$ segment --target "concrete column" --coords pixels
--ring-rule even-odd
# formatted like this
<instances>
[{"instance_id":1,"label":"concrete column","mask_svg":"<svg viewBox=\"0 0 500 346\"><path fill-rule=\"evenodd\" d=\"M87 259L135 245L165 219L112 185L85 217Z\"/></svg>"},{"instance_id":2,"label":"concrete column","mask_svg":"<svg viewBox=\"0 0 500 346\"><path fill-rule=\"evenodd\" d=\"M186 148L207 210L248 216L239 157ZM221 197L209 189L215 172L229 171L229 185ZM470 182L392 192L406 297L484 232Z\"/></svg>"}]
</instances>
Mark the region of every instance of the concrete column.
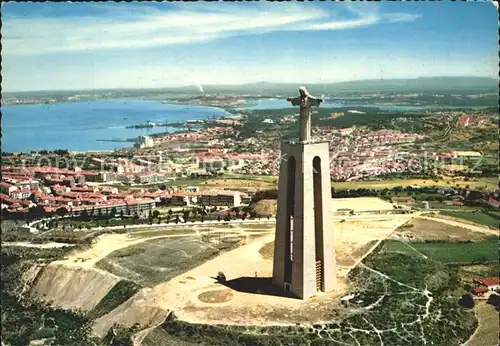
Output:
<instances>
[{"instance_id":1,"label":"concrete column","mask_svg":"<svg viewBox=\"0 0 500 346\"><path fill-rule=\"evenodd\" d=\"M316 258L314 184L313 161L316 156L321 159L321 202L317 207L321 209L322 223L319 227L322 235L323 254L323 275L322 286L325 292L335 289L335 261L333 237L333 227L331 211L331 197L328 143L321 143L307 144L301 143L299 144L283 144L282 151L288 158L294 156L296 164L295 174L294 220L293 245L292 278L291 282L292 292L295 297L302 299L307 299L317 294L316 279ZM279 186L278 207L273 274L273 282L283 288L286 254L285 247L289 246L286 235L289 230L289 224L287 210L288 203L290 198L288 182L289 178L288 160L281 162Z\"/></svg>"},{"instance_id":2,"label":"concrete column","mask_svg":"<svg viewBox=\"0 0 500 346\"><path fill-rule=\"evenodd\" d=\"M288 175L289 169L288 161L290 157L287 151L287 146L283 142L281 154L283 158L280 163L280 170L278 188L278 198L276 220L274 252L273 263L273 283L278 286L284 289L284 275L285 265L284 261L285 253L285 236L287 221L287 207L288 193L287 189L289 177Z\"/></svg>"}]
</instances>

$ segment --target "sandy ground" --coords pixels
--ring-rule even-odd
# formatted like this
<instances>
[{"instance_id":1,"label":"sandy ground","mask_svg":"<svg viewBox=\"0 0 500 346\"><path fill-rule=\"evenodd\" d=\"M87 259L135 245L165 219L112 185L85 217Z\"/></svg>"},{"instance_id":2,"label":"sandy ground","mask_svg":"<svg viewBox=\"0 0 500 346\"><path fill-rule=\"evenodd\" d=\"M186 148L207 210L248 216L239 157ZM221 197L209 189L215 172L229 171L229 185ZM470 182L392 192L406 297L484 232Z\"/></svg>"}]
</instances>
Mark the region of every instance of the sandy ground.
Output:
<instances>
[{"instance_id":1,"label":"sandy ground","mask_svg":"<svg viewBox=\"0 0 500 346\"><path fill-rule=\"evenodd\" d=\"M98 334L104 334L117 320L126 325L138 323L147 326L159 323L171 309L182 319L193 322L206 323L251 324L311 322L330 320L339 312L338 298L344 291L344 276L363 256L374 248L376 242L389 236L392 231L412 216L406 215L377 215L375 219L371 216L349 217L345 222L335 221L336 252L338 259L338 290L328 294L320 294L315 299L305 302L295 299L266 294L247 293L221 285L214 278L219 271L223 271L228 280L244 277L255 278L255 271L260 279L269 280L272 276L272 260L263 258L259 252L262 247L274 240L274 227L267 227L261 232L236 226L221 229L228 236L247 234L248 244L219 256L167 282L143 290L113 311L97 320L93 330ZM178 234L170 234L164 230L158 230L158 236L148 230L148 236L141 236L143 232L124 234L106 234L98 237L88 249L71 252L64 260L53 262L46 268L34 291L39 297L65 308L90 310L98 303L120 278L96 267L95 264L115 251L153 239L183 236ZM210 226L213 232L217 227Z\"/></svg>"},{"instance_id":2,"label":"sandy ground","mask_svg":"<svg viewBox=\"0 0 500 346\"><path fill-rule=\"evenodd\" d=\"M338 299L345 291L345 275L376 247L380 241L387 238L400 226L419 214L405 214L403 215L372 215L347 217L343 220L336 218L334 229L337 266L338 290L327 294L321 294L309 301L305 301L268 294L248 293L217 283L215 277L219 271L224 272L228 281L240 278L254 279L257 271L258 281L269 280L272 276L272 260L264 257L258 252L262 247L274 240L273 227L263 232L260 237L249 237L247 245L225 253L168 281L143 290L113 311L97 320L94 330L99 334L103 333L116 321L128 325L140 323L147 327L160 322L171 309L181 319L192 323L255 324L283 324L320 322L334 319L342 310L338 303ZM137 238L124 234L108 234L100 237L88 250L71 253L65 261L59 261L70 267L98 270L93 265L114 251L152 239L168 237L170 235ZM223 229L227 233L257 235L241 227L237 229ZM484 227L467 225L470 230L490 233L494 231ZM461 227L465 227L461 223L443 219L425 218Z\"/></svg>"},{"instance_id":3,"label":"sandy ground","mask_svg":"<svg viewBox=\"0 0 500 346\"><path fill-rule=\"evenodd\" d=\"M474 310L478 319L478 326L475 332L468 341L463 345L470 346L494 346L498 345L498 341L499 317L498 313L493 306L490 305L485 302L476 301L476 305L474 308Z\"/></svg>"},{"instance_id":4,"label":"sandy ground","mask_svg":"<svg viewBox=\"0 0 500 346\"><path fill-rule=\"evenodd\" d=\"M267 182L265 181L254 180L234 179L228 178L226 179L220 179L208 180L198 185L202 190L206 190L214 188L222 188L230 190L231 189L253 189L259 190L272 188L276 188L276 183Z\"/></svg>"},{"instance_id":5,"label":"sandy ground","mask_svg":"<svg viewBox=\"0 0 500 346\"><path fill-rule=\"evenodd\" d=\"M357 198L338 198L332 199L332 208L334 212L340 209L351 209L355 211L364 211L371 210L369 211L380 210L394 210L392 203L386 201L380 198L372 197L359 197Z\"/></svg>"},{"instance_id":6,"label":"sandy ground","mask_svg":"<svg viewBox=\"0 0 500 346\"><path fill-rule=\"evenodd\" d=\"M371 219L361 220L348 220L344 222L335 224L334 229L336 249L337 265L337 276L345 277L350 270L365 256L367 252L371 252L373 246L376 246L382 240L390 236L397 228L411 219L412 215L393 215L385 216L385 220L380 217L376 221Z\"/></svg>"},{"instance_id":7,"label":"sandy ground","mask_svg":"<svg viewBox=\"0 0 500 346\"><path fill-rule=\"evenodd\" d=\"M464 225L459 226L447 223L440 219L435 221L428 218L420 217L414 219L407 223L407 227L403 227L394 232L392 236L396 239L410 239L414 241L435 240L443 240L456 241L465 240L480 241L489 236L489 233L474 231L463 226ZM476 225L469 225L474 227Z\"/></svg>"},{"instance_id":8,"label":"sandy ground","mask_svg":"<svg viewBox=\"0 0 500 346\"><path fill-rule=\"evenodd\" d=\"M296 323L312 323L330 319L339 311L338 298L344 291L344 276L364 256L376 246L376 242L386 238L398 227L409 220L411 216L405 215L391 215L375 223L371 220L335 222L336 253L340 260L337 270L339 285L338 290L327 294L320 294L313 300L307 301L265 294L248 293L231 289L231 295L227 294L227 287L216 282L214 278L219 271L223 271L228 281L240 278L255 278L255 271L260 279L272 278L272 260L263 258L259 252L262 247L274 240L274 233L259 238L247 245L224 254L167 282L154 287L144 304L158 307L163 310L172 309L180 319L195 323L254 324L279 323L285 324ZM221 302L207 303L207 296L213 295L214 298L223 294L216 291L225 291ZM364 252L356 251L364 247Z\"/></svg>"}]
</instances>

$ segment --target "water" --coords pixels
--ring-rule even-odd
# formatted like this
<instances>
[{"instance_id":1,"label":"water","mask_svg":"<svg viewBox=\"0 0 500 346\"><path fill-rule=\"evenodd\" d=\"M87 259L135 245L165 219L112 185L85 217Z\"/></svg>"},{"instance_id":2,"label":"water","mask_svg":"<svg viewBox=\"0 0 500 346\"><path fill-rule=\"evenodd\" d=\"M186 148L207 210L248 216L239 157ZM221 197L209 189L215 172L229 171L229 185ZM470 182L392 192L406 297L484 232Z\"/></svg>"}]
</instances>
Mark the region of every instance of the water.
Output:
<instances>
[{"instance_id":1,"label":"water","mask_svg":"<svg viewBox=\"0 0 500 346\"><path fill-rule=\"evenodd\" d=\"M10 105L2 106L2 152L28 152L32 150L47 150L66 149L72 151L83 151L110 150L133 146L133 142L103 142L98 140L118 139L123 140L134 138L143 135L175 131L175 129L162 127L138 129L127 129L126 126L143 124L148 121L157 122L183 122L187 120L198 120L229 115L226 111L217 108L196 106L166 104L156 101L152 101L129 99L117 99L113 100L102 100L47 104L23 105Z\"/></svg>"},{"instance_id":2,"label":"water","mask_svg":"<svg viewBox=\"0 0 500 346\"><path fill-rule=\"evenodd\" d=\"M362 107L377 108L381 110L392 111L413 111L435 109L456 109L471 108L476 109L485 107L477 106L436 106L430 105L422 106L400 105L388 105L366 104L347 104L331 102L327 99L321 104L322 107L337 108ZM253 110L276 109L292 108L291 102L286 101L286 99L262 99L256 101L256 105L255 103L248 107L242 107L237 109L244 110Z\"/></svg>"}]
</instances>

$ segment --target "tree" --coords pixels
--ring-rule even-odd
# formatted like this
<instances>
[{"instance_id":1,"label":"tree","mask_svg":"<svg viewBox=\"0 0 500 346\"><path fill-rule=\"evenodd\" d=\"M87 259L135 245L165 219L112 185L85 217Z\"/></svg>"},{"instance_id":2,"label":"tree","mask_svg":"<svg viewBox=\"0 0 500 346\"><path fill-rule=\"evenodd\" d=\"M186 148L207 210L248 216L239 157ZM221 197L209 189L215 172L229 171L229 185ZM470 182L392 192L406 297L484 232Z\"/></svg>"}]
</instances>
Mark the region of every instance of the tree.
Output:
<instances>
[{"instance_id":1,"label":"tree","mask_svg":"<svg viewBox=\"0 0 500 346\"><path fill-rule=\"evenodd\" d=\"M474 307L475 303L473 298L470 294L466 294L462 296L463 297L459 300L458 304L466 308L471 309Z\"/></svg>"},{"instance_id":2,"label":"tree","mask_svg":"<svg viewBox=\"0 0 500 346\"><path fill-rule=\"evenodd\" d=\"M45 208L42 206L41 205L37 205L34 209L34 216L37 218L42 218L46 216Z\"/></svg>"},{"instance_id":3,"label":"tree","mask_svg":"<svg viewBox=\"0 0 500 346\"><path fill-rule=\"evenodd\" d=\"M88 221L89 219L89 214L87 210L85 209L81 212L80 217L80 219L83 221Z\"/></svg>"},{"instance_id":4,"label":"tree","mask_svg":"<svg viewBox=\"0 0 500 346\"><path fill-rule=\"evenodd\" d=\"M183 214L184 222L188 222L187 221L190 215L190 211L188 210L183 210Z\"/></svg>"},{"instance_id":5,"label":"tree","mask_svg":"<svg viewBox=\"0 0 500 346\"><path fill-rule=\"evenodd\" d=\"M56 211L56 214L59 216L63 216L67 214L68 212L68 210L67 209L63 207L59 207Z\"/></svg>"},{"instance_id":6,"label":"tree","mask_svg":"<svg viewBox=\"0 0 500 346\"><path fill-rule=\"evenodd\" d=\"M488 304L492 305L496 307L500 306L500 295L496 294L491 294L488 299L487 304Z\"/></svg>"}]
</instances>

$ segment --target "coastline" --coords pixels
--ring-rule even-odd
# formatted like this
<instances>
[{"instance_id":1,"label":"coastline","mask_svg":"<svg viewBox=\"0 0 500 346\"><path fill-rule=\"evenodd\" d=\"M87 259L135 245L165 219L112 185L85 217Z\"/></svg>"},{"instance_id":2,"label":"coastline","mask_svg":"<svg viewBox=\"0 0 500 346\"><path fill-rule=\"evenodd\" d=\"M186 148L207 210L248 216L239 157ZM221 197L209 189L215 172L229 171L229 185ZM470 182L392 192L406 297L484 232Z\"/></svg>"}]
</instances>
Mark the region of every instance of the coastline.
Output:
<instances>
[{"instance_id":1,"label":"coastline","mask_svg":"<svg viewBox=\"0 0 500 346\"><path fill-rule=\"evenodd\" d=\"M156 122L170 122L177 125L189 120L204 120L212 118L219 119L235 115L228 110L223 108L187 105L172 103L164 103L160 100L149 100L142 98L109 98L89 101L73 100L51 104L21 104L11 105L2 109L3 140L2 151L10 153L22 153L45 150L51 151L58 150L67 150L71 152L111 152L122 149L131 149L131 142L116 142L115 140L132 139L138 139L142 136L155 136L183 131L182 126L171 126L160 128L125 128L137 124L144 123L150 120Z\"/></svg>"}]
</instances>

